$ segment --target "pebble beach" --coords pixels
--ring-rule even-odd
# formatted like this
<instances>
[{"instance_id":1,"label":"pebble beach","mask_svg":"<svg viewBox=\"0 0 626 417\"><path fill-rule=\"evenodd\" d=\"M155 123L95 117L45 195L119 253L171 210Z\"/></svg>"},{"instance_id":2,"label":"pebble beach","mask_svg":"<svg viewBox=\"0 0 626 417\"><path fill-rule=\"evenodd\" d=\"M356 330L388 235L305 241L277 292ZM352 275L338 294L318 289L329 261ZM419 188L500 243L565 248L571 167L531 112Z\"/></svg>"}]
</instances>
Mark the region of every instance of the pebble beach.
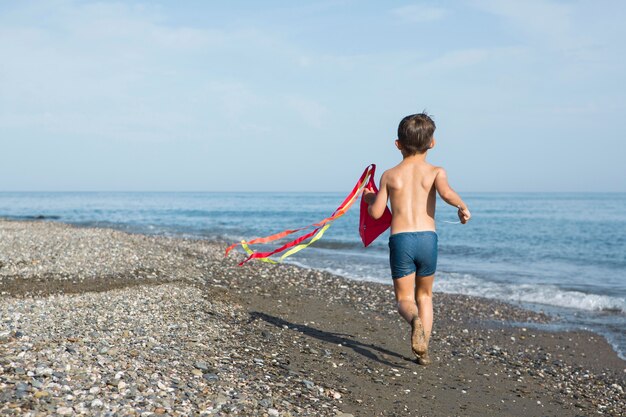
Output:
<instances>
[{"instance_id":1,"label":"pebble beach","mask_svg":"<svg viewBox=\"0 0 626 417\"><path fill-rule=\"evenodd\" d=\"M391 285L354 281L322 272L289 265L248 264L238 268L242 255L236 253L224 259L225 243L131 234L104 228L82 228L54 222L0 220L0 411L3 415L190 416L230 415L253 416L626 416L626 364L602 337L590 332L548 332L540 328L555 318L498 301L452 294L435 294L435 322L431 345L432 366L419 366L411 354L408 325L396 314Z\"/></svg>"}]
</instances>

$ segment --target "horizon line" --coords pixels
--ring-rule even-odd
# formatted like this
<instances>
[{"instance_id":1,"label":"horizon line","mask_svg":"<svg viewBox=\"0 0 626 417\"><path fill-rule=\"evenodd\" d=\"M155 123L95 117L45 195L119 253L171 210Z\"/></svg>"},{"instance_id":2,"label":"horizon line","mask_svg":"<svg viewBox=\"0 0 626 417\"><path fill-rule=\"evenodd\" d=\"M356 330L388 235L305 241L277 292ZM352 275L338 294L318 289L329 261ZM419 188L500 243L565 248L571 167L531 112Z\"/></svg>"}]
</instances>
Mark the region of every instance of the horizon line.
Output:
<instances>
[{"instance_id":1,"label":"horizon line","mask_svg":"<svg viewBox=\"0 0 626 417\"><path fill-rule=\"evenodd\" d=\"M166 190L56 190L52 191L48 190L0 190L0 194L16 193L20 194L33 193L88 193L92 194L101 193L153 193L170 194L179 193L183 194L206 193L220 193L224 194L231 193L256 193L261 194L278 193L301 194L308 193L317 194L340 193L344 193L344 191L303 191L285 190L287 191L271 190L231 190L227 191L221 190L184 190L180 191ZM490 194L500 193L503 194L581 194L625 194L626 190L620 191L554 191L550 190L546 191L456 191L459 193L481 194L479 193Z\"/></svg>"}]
</instances>

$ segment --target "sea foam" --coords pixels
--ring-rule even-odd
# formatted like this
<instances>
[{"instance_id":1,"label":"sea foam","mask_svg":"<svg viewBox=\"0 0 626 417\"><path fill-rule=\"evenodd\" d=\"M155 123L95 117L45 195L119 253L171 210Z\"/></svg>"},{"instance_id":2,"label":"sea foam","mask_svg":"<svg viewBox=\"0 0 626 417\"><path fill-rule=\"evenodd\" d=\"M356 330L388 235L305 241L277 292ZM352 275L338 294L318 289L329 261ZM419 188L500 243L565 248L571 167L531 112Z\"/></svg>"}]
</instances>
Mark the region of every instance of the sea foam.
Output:
<instances>
[{"instance_id":1,"label":"sea foam","mask_svg":"<svg viewBox=\"0 0 626 417\"><path fill-rule=\"evenodd\" d=\"M457 293L474 296L478 296L518 303L529 303L591 311L605 311L626 314L626 299L605 295L586 293L580 291L566 290L553 285L527 284L503 283L484 280L469 274L440 272L435 282L433 290L448 293Z\"/></svg>"}]
</instances>

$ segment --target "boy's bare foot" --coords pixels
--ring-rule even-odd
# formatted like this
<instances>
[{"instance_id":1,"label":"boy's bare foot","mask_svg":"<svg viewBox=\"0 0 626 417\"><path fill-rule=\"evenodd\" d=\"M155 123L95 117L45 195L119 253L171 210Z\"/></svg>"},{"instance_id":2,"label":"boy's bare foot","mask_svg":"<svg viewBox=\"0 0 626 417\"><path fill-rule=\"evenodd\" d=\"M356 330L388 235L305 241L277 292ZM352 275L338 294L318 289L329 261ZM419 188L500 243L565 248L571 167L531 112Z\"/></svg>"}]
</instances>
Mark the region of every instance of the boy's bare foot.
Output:
<instances>
[{"instance_id":1,"label":"boy's bare foot","mask_svg":"<svg viewBox=\"0 0 626 417\"><path fill-rule=\"evenodd\" d=\"M432 362L429 355L428 351L425 352L419 355L417 355L417 360L418 364L423 365L423 366L430 365Z\"/></svg>"},{"instance_id":2,"label":"boy's bare foot","mask_svg":"<svg viewBox=\"0 0 626 417\"><path fill-rule=\"evenodd\" d=\"M411 323L412 330L411 337L411 343L412 349L414 353L418 358L422 355L427 352L427 344L424 332L424 329L420 320L419 317L414 317Z\"/></svg>"}]
</instances>

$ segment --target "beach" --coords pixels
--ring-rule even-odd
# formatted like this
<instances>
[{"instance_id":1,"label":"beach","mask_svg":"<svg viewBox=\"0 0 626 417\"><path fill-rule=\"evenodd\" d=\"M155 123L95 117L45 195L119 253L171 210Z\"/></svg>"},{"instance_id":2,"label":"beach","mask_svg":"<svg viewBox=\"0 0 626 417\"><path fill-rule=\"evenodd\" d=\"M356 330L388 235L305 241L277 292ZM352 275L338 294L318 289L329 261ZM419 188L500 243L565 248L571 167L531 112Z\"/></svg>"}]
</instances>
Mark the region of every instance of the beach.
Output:
<instances>
[{"instance_id":1,"label":"beach","mask_svg":"<svg viewBox=\"0 0 626 417\"><path fill-rule=\"evenodd\" d=\"M453 294L435 293L435 322L431 345L432 366L418 366L411 353L408 327L396 313L391 285L350 280L324 272L288 265L249 264L238 268L242 255L223 256L226 243L127 233L105 228L78 227L54 222L0 220L0 411L7 415L105 415L414 416L538 416L625 415L626 364L602 337L590 332L546 332L533 326L551 321L549 316L498 301Z\"/></svg>"}]
</instances>

